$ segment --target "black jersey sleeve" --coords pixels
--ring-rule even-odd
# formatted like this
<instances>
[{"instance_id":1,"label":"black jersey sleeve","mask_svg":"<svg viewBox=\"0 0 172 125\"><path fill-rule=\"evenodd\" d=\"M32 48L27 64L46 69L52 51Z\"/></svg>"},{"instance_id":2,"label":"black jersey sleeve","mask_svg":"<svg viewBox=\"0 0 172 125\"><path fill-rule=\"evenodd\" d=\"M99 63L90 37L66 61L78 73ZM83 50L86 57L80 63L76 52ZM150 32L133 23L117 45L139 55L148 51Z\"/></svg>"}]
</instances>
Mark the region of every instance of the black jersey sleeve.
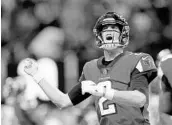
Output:
<instances>
[{"instance_id":1,"label":"black jersey sleeve","mask_svg":"<svg viewBox=\"0 0 172 125\"><path fill-rule=\"evenodd\" d=\"M140 72L137 68L135 68L132 73L131 75L130 88L132 90L137 90L143 93L147 96L148 94L148 88L149 84L157 75L157 70L155 69L149 70L144 72Z\"/></svg>"},{"instance_id":2,"label":"black jersey sleeve","mask_svg":"<svg viewBox=\"0 0 172 125\"><path fill-rule=\"evenodd\" d=\"M70 99L74 106L75 105L76 105L89 97L91 94L87 93L86 92L83 96L82 94L81 83L84 79L85 81L85 77L83 73L82 72L81 78L80 76L79 83L75 86L74 86L68 94Z\"/></svg>"},{"instance_id":3,"label":"black jersey sleeve","mask_svg":"<svg viewBox=\"0 0 172 125\"><path fill-rule=\"evenodd\" d=\"M151 84L151 82L157 75L157 69L154 62L153 58L149 55L147 54L143 54L137 63L135 67L131 73L130 88L133 90L138 90L147 95L148 95L148 88L150 82Z\"/></svg>"}]
</instances>

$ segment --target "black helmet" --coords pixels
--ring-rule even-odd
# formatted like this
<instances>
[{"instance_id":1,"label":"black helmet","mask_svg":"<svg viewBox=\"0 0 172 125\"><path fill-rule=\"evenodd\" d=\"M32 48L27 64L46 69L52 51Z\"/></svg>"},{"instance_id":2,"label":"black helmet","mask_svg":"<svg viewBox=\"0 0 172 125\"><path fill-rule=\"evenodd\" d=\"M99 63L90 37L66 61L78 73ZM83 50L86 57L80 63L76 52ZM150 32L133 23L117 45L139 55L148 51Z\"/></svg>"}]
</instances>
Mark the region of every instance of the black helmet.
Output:
<instances>
[{"instance_id":1,"label":"black helmet","mask_svg":"<svg viewBox=\"0 0 172 125\"><path fill-rule=\"evenodd\" d=\"M101 16L97 21L93 29L93 31L96 36L96 43L98 47L100 47L104 44L103 43L101 36L101 32L104 26L107 25L111 24L113 25L117 25L119 28L121 32L120 38L119 41L121 43L117 44L115 42L115 46L119 47L123 47L123 48L127 46L129 42L129 26L125 19L121 16L114 12L107 12L107 13Z\"/></svg>"}]
</instances>

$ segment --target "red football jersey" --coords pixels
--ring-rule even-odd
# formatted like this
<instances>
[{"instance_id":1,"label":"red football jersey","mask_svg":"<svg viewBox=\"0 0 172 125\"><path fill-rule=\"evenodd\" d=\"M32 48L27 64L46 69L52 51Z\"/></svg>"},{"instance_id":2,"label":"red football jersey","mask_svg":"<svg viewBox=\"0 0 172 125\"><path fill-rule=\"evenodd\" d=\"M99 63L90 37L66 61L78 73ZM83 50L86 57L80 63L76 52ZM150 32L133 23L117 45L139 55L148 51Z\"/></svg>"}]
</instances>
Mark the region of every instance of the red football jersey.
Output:
<instances>
[{"instance_id":1,"label":"red football jersey","mask_svg":"<svg viewBox=\"0 0 172 125\"><path fill-rule=\"evenodd\" d=\"M85 77L86 80L91 80L98 84L99 82L108 80L112 82L111 83L110 87L115 89L122 90L132 90L136 89L140 90L142 89L146 91L147 93L148 89L148 84L146 87L144 83L138 83L134 85L133 86L131 81L132 79L133 71L137 69L137 73L150 74L145 78L147 78L147 82L150 81L149 78L153 79L149 72L152 72L152 70L156 70L156 68L153 60L151 56L147 54L143 53L136 54L138 53L125 52L112 61L111 63L107 65L102 65L103 57L91 61L87 63L86 64L83 69L83 73ZM147 113L147 109L129 106L115 103L114 102L103 97L97 97L95 103L96 108L100 122L101 125L146 125L150 123L146 120L148 119Z\"/></svg>"}]
</instances>

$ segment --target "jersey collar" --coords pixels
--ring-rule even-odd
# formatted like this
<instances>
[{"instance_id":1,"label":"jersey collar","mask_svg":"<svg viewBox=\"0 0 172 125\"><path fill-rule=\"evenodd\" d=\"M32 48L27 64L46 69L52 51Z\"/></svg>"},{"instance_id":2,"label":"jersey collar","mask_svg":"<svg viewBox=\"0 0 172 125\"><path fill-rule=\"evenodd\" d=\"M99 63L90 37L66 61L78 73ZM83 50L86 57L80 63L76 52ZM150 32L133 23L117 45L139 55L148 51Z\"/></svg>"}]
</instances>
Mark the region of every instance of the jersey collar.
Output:
<instances>
[{"instance_id":1,"label":"jersey collar","mask_svg":"<svg viewBox=\"0 0 172 125\"><path fill-rule=\"evenodd\" d=\"M124 52L120 54L112 61L112 62L107 65L103 65L102 60L103 62L104 56L100 57L97 62L97 65L99 69L106 68L111 68L124 54L125 56L125 52Z\"/></svg>"}]
</instances>

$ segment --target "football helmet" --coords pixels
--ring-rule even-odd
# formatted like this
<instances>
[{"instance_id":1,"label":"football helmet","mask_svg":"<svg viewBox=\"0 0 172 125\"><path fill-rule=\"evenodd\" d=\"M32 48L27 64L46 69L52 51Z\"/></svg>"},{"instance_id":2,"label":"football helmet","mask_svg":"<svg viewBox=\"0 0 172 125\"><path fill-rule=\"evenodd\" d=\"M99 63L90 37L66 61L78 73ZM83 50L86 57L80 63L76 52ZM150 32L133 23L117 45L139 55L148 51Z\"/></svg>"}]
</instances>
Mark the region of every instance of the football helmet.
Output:
<instances>
[{"instance_id":1,"label":"football helmet","mask_svg":"<svg viewBox=\"0 0 172 125\"><path fill-rule=\"evenodd\" d=\"M108 48L112 49L117 48L124 48L128 45L129 41L129 26L125 19L121 16L114 12L107 12L107 13L101 16L97 21L93 29L93 31L96 37L96 45L100 48L104 48L104 49ZM107 26L108 25L113 25L118 26L120 30L120 35L118 39L117 37L118 41L117 43L114 37L116 36L114 34L110 43L108 42L107 44L105 41L102 37L102 31L105 26ZM115 33L115 30L114 31Z\"/></svg>"}]
</instances>

